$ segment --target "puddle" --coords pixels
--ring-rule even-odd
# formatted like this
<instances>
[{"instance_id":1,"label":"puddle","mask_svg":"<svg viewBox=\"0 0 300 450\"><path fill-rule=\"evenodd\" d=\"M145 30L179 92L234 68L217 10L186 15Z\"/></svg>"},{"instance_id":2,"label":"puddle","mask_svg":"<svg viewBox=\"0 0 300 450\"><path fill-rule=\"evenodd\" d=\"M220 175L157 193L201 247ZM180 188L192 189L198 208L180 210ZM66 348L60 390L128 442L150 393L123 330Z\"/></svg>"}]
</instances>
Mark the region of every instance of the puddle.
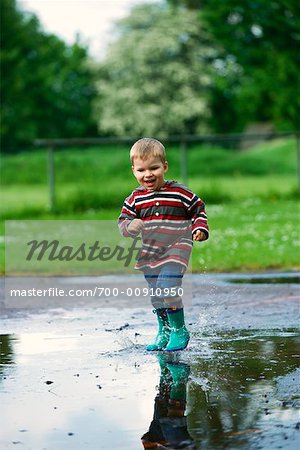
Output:
<instances>
[{"instance_id":1,"label":"puddle","mask_svg":"<svg viewBox=\"0 0 300 450\"><path fill-rule=\"evenodd\" d=\"M300 400L298 395L299 377L299 338L294 328L266 330L228 330L203 334L194 332L191 344L187 351L174 354L150 354L145 352L138 332L129 333L128 327L105 331L88 326L84 329L73 319L52 328L48 321L48 332L45 324L34 330L0 336L0 389L1 415L0 448L49 449L81 449L132 450L145 448L198 449L297 449L300 429L298 411ZM144 332L152 333L144 325Z\"/></svg>"},{"instance_id":2,"label":"puddle","mask_svg":"<svg viewBox=\"0 0 300 450\"><path fill-rule=\"evenodd\" d=\"M254 331L226 333L222 336L216 336L210 343L213 353L211 358L196 357L196 361L192 365L192 377L190 387L191 408L189 414L189 429L199 447L220 449L225 448L296 448L298 436L298 409L300 405L300 399L298 392L300 372L298 368L299 362L299 340L295 330L285 331L273 330L273 332Z\"/></svg>"},{"instance_id":3,"label":"puddle","mask_svg":"<svg viewBox=\"0 0 300 450\"><path fill-rule=\"evenodd\" d=\"M227 282L235 284L300 284L300 275L287 274L281 275L276 274L270 275L271 274L266 274L262 276L255 275L257 276L235 277L231 278L231 277L227 279Z\"/></svg>"}]
</instances>

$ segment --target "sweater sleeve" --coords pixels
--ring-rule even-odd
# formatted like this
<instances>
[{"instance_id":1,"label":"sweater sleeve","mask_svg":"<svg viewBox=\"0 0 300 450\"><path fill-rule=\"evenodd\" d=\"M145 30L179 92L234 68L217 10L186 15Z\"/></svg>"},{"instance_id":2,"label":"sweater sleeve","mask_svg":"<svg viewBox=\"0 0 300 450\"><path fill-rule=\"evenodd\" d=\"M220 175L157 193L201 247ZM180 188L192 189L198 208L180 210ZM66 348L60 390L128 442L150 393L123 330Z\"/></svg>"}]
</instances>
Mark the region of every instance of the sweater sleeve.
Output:
<instances>
[{"instance_id":1,"label":"sweater sleeve","mask_svg":"<svg viewBox=\"0 0 300 450\"><path fill-rule=\"evenodd\" d=\"M205 210L205 205L203 201L195 194L194 194L190 202L190 204L188 210L188 215L192 222L192 231L193 233L199 230L205 233L206 237L207 240L209 236L209 230L206 211Z\"/></svg>"},{"instance_id":2,"label":"sweater sleeve","mask_svg":"<svg viewBox=\"0 0 300 450\"><path fill-rule=\"evenodd\" d=\"M134 196L132 193L130 196L125 199L118 221L118 226L121 234L125 237L134 237L139 233L133 233L128 230L128 227L131 221L137 218L136 210L135 209L135 201Z\"/></svg>"}]
</instances>

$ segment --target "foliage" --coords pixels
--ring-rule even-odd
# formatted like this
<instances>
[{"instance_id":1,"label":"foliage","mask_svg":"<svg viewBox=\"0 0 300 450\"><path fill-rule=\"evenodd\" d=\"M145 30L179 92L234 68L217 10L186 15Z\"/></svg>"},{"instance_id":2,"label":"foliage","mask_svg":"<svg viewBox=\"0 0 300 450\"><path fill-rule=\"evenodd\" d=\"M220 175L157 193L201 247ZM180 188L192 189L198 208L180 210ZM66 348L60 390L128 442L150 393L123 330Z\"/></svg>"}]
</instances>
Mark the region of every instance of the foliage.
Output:
<instances>
[{"instance_id":1,"label":"foliage","mask_svg":"<svg viewBox=\"0 0 300 450\"><path fill-rule=\"evenodd\" d=\"M1 133L2 149L7 150L23 145L30 145L35 138L41 137L47 138L83 136L96 131L91 116L91 100L94 94L94 89L92 85L92 73L87 64L87 50L77 42L70 47L54 35L44 33L36 16L22 11L17 7L16 0L1 0L1 32L2 108L2 124Z\"/></svg>"},{"instance_id":2,"label":"foliage","mask_svg":"<svg viewBox=\"0 0 300 450\"><path fill-rule=\"evenodd\" d=\"M24 12L18 7L17 0L2 0L0 4L1 30L1 86L2 108L1 143L4 151L29 147L35 138L82 137L96 134L96 121L101 134L141 136L154 135L161 138L173 134L241 131L249 124L255 122L271 122L278 130L299 129L300 91L299 69L300 65L300 7L295 0L162 0L158 3L136 6L127 17L117 24L118 37L109 49L106 59L100 67L95 81L94 69L87 57L87 49L78 41L70 46L54 35L45 33L35 15Z\"/></svg>"},{"instance_id":3,"label":"foliage","mask_svg":"<svg viewBox=\"0 0 300 450\"><path fill-rule=\"evenodd\" d=\"M99 129L109 134L134 136L147 135L165 136L173 134L178 135L182 133L199 133L207 130L207 120L209 113L207 102L208 90L211 83L210 64L216 52L209 37L204 31L196 13L192 11L184 11L180 13L164 4L148 4L134 8L129 16L118 23L118 39L112 44L106 60L100 69L97 83L99 95L96 106L96 113L99 118Z\"/></svg>"},{"instance_id":4,"label":"foliage","mask_svg":"<svg viewBox=\"0 0 300 450\"><path fill-rule=\"evenodd\" d=\"M294 130L299 129L300 91L300 80L299 76L300 62L299 46L300 42L300 11L299 2L292 0L222 0L168 0L169 3L178 8L185 7L189 10L198 11L201 23L205 23L223 51L216 63L216 73L211 94L211 125L214 130L223 132L243 129L247 123L268 121L272 123L280 130ZM228 64L233 64L240 69L228 75L227 70Z\"/></svg>"}]
</instances>

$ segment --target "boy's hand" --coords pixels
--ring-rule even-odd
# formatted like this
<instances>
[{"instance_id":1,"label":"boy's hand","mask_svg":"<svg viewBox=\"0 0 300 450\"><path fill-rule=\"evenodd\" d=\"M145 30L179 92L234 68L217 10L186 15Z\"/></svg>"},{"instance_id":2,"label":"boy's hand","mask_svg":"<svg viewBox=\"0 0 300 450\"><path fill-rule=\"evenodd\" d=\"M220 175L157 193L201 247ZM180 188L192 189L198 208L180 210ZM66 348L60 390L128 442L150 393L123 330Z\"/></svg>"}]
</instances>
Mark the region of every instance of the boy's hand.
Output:
<instances>
[{"instance_id":1,"label":"boy's hand","mask_svg":"<svg viewBox=\"0 0 300 450\"><path fill-rule=\"evenodd\" d=\"M133 219L130 223L127 228L128 231L135 234L139 234L142 230L144 226L144 224L142 220L140 219Z\"/></svg>"},{"instance_id":2,"label":"boy's hand","mask_svg":"<svg viewBox=\"0 0 300 450\"><path fill-rule=\"evenodd\" d=\"M194 233L193 234L193 240L196 241L202 241L206 240L206 234L200 230L198 230Z\"/></svg>"}]
</instances>

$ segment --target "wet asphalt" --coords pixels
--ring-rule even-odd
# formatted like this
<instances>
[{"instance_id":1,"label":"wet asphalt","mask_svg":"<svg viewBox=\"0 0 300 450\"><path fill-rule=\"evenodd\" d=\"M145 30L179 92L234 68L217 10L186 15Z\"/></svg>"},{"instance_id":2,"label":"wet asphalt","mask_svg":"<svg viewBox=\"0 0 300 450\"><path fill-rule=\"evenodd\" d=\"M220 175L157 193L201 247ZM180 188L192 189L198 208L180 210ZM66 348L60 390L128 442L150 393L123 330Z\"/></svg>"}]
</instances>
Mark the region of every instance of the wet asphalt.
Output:
<instances>
[{"instance_id":1,"label":"wet asphalt","mask_svg":"<svg viewBox=\"0 0 300 450\"><path fill-rule=\"evenodd\" d=\"M1 412L0 449L82 449L131 450L147 448L224 449L299 449L300 424L299 419L299 285L294 274L273 273L270 284L270 274L223 274L193 275L191 296L186 307L186 321L191 332L190 345L186 350L172 354L145 352L145 346L155 335L155 318L151 311L147 298L93 298L77 297L65 299L55 297L10 299L4 297L4 278L1 281L0 320L0 396ZM68 279L56 279L56 286L72 285L80 287L93 284L95 280L78 278ZM98 277L96 284L116 286L114 279Z\"/></svg>"}]
</instances>

